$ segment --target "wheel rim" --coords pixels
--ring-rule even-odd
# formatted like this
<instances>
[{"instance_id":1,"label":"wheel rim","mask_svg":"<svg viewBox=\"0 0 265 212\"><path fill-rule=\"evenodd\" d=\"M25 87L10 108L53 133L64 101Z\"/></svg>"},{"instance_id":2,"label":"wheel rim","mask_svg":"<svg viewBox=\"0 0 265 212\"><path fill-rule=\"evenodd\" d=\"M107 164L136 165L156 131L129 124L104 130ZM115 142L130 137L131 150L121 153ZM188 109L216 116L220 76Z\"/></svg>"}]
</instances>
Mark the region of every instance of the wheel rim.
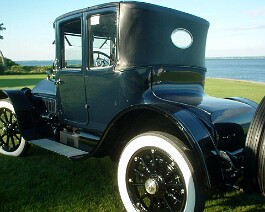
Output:
<instances>
[{"instance_id":1,"label":"wheel rim","mask_svg":"<svg viewBox=\"0 0 265 212\"><path fill-rule=\"evenodd\" d=\"M162 150L158 148L141 148L132 156L127 168L126 178L128 191L131 201L135 208L141 211L153 211L160 210L175 211L181 211L185 208L186 198L186 187L184 178L181 171L176 163L167 153Z\"/></svg>"},{"instance_id":2,"label":"wheel rim","mask_svg":"<svg viewBox=\"0 0 265 212\"><path fill-rule=\"evenodd\" d=\"M2 148L4 150L8 152L12 152L18 149L19 146L21 142L22 137L19 129L17 120L13 111L7 108L1 108L0 111L0 145Z\"/></svg>"}]
</instances>

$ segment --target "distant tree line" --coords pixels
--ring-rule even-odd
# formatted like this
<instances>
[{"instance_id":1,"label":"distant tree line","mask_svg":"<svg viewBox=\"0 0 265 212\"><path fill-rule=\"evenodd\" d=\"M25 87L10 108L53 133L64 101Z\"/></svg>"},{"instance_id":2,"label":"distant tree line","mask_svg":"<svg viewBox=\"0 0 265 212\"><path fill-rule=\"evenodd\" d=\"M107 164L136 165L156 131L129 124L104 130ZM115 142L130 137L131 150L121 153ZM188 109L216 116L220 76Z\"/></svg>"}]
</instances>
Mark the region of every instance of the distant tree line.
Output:
<instances>
[{"instance_id":1,"label":"distant tree line","mask_svg":"<svg viewBox=\"0 0 265 212\"><path fill-rule=\"evenodd\" d=\"M8 58L4 58L5 64L4 66L1 60L0 61L0 75L4 75L19 74L36 74L40 73L41 74L45 73L49 70L52 70L53 67L51 66L22 66L20 65Z\"/></svg>"},{"instance_id":2,"label":"distant tree line","mask_svg":"<svg viewBox=\"0 0 265 212\"><path fill-rule=\"evenodd\" d=\"M5 65L5 62L4 57L0 48L0 74L1 72L1 68L2 70ZM6 30L6 29L7 28L3 27L3 23L1 23L0 26L0 32ZM0 40L4 39L3 38L3 37L0 33Z\"/></svg>"},{"instance_id":3,"label":"distant tree line","mask_svg":"<svg viewBox=\"0 0 265 212\"><path fill-rule=\"evenodd\" d=\"M0 75L7 74L21 74L40 73L46 73L47 71L52 69L52 66L22 66L20 65L8 58L5 58L0 48ZM0 26L0 33L5 30L7 29L3 26L5 24L1 23ZM0 39L1 41L4 37L0 34Z\"/></svg>"},{"instance_id":4,"label":"distant tree line","mask_svg":"<svg viewBox=\"0 0 265 212\"><path fill-rule=\"evenodd\" d=\"M7 28L3 27L3 23L1 23L0 26L0 31L7 30L5 29ZM3 39L3 37L4 36L0 35L0 39Z\"/></svg>"},{"instance_id":5,"label":"distant tree line","mask_svg":"<svg viewBox=\"0 0 265 212\"><path fill-rule=\"evenodd\" d=\"M1 61L0 62L0 75L20 74L36 74L40 73L41 74L45 73L49 70L52 70L53 67L51 66L22 66L20 65L8 58L4 58L5 62L5 66L3 65Z\"/></svg>"}]
</instances>

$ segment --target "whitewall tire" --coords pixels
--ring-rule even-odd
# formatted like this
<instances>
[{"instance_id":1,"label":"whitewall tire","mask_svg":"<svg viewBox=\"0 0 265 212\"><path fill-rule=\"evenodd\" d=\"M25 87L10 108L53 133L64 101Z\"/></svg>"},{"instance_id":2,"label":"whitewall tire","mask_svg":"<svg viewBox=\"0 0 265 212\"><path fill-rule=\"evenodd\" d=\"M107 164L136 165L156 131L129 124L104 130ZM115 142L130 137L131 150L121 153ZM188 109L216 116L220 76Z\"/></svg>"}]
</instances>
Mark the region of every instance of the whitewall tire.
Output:
<instances>
[{"instance_id":1,"label":"whitewall tire","mask_svg":"<svg viewBox=\"0 0 265 212\"><path fill-rule=\"evenodd\" d=\"M16 117L14 109L11 103L7 101L1 100L0 101L0 153L5 155L12 156L21 156L25 153L28 148L28 144L27 142L21 135Z\"/></svg>"},{"instance_id":2,"label":"whitewall tire","mask_svg":"<svg viewBox=\"0 0 265 212\"><path fill-rule=\"evenodd\" d=\"M193 167L186 153L183 149L184 145L176 138L167 134L159 132L148 132L135 137L125 146L120 158L118 168L118 185L121 198L127 211L199 211L203 210L204 204L203 191L198 184Z\"/></svg>"}]
</instances>

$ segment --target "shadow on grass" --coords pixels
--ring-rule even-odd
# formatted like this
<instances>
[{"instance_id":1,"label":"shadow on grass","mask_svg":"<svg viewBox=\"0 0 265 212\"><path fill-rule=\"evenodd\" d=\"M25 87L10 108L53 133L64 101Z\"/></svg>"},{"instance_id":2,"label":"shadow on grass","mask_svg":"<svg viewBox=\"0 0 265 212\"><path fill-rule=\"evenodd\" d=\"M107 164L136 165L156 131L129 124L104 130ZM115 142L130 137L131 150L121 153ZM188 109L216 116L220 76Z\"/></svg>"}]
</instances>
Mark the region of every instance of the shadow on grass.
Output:
<instances>
[{"instance_id":1,"label":"shadow on grass","mask_svg":"<svg viewBox=\"0 0 265 212\"><path fill-rule=\"evenodd\" d=\"M231 190L226 192L218 191L214 191L208 195L208 200L206 203L205 211L236 211L240 212L245 211L265 211L265 198L260 194L252 193L254 194L246 194L241 191Z\"/></svg>"},{"instance_id":2,"label":"shadow on grass","mask_svg":"<svg viewBox=\"0 0 265 212\"><path fill-rule=\"evenodd\" d=\"M32 146L27 156L22 158L17 158L0 155L0 211L98 211L111 211L109 212L125 211L119 196L116 178L116 174L117 164L113 163L109 158L96 159L92 158L82 161L72 161L66 158L37 147ZM214 191L208 196L205 211L265 211L264 198L257 194L247 195L237 191L233 191L222 193Z\"/></svg>"},{"instance_id":3,"label":"shadow on grass","mask_svg":"<svg viewBox=\"0 0 265 212\"><path fill-rule=\"evenodd\" d=\"M0 211L13 211L17 210L22 211L104 211L124 211L119 195L116 180L116 165L109 158L97 159L93 158L83 161L72 161L62 156L59 156L37 147L33 146L26 157L22 158L17 158L0 156L0 207Z\"/></svg>"}]
</instances>

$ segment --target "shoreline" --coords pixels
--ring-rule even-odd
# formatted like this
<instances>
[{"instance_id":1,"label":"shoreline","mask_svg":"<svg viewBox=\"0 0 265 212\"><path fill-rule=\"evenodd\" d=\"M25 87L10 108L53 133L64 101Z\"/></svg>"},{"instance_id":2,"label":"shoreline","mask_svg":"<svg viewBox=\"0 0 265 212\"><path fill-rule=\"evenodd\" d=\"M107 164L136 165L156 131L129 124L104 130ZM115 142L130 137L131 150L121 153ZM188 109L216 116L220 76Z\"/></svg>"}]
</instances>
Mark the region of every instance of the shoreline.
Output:
<instances>
[{"instance_id":1,"label":"shoreline","mask_svg":"<svg viewBox=\"0 0 265 212\"><path fill-rule=\"evenodd\" d=\"M247 80L243 80L230 78L222 78L218 77L220 78L210 77L206 77L206 79L215 79L222 80L235 81L240 82L253 83L258 84L265 85L265 82L259 82Z\"/></svg>"}]
</instances>

